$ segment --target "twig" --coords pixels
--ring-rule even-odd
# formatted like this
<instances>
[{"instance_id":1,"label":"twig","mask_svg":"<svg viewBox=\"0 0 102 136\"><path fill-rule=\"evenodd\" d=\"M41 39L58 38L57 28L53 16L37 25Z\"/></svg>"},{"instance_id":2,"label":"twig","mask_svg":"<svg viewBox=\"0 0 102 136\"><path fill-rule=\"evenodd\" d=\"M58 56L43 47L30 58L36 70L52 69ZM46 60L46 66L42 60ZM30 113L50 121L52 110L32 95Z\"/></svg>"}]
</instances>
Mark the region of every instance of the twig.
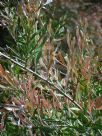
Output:
<instances>
[{"instance_id":1,"label":"twig","mask_svg":"<svg viewBox=\"0 0 102 136\"><path fill-rule=\"evenodd\" d=\"M27 71L31 73L35 76L39 78L53 87L60 93L70 100L70 101L80 109L82 110L82 107L74 100L73 99L69 94L66 94L62 88L60 88L48 80L44 78L40 75L29 68L25 67L25 65L18 62L11 58L7 55L3 53L0 52L0 56L2 56L9 60L20 67ZM88 112L88 114L89 114L89 113Z\"/></svg>"}]
</instances>

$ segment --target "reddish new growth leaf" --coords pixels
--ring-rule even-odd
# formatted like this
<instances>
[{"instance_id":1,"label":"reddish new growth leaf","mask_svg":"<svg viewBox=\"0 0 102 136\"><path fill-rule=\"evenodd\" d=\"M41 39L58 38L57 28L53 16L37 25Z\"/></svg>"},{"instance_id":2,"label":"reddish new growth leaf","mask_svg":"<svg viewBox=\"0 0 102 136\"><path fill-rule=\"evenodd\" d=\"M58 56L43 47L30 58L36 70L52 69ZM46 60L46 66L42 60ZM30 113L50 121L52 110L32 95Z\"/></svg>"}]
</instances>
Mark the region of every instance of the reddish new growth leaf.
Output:
<instances>
[{"instance_id":1,"label":"reddish new growth leaf","mask_svg":"<svg viewBox=\"0 0 102 136\"><path fill-rule=\"evenodd\" d=\"M61 110L61 105L58 98L56 97L53 91L50 91L52 98L52 104L53 106L57 111Z\"/></svg>"},{"instance_id":2,"label":"reddish new growth leaf","mask_svg":"<svg viewBox=\"0 0 102 136\"><path fill-rule=\"evenodd\" d=\"M94 101L90 100L92 101L89 101L88 108L89 113L91 113L94 107Z\"/></svg>"},{"instance_id":3,"label":"reddish new growth leaf","mask_svg":"<svg viewBox=\"0 0 102 136\"><path fill-rule=\"evenodd\" d=\"M30 78L24 83L25 82L21 83L21 85L20 86L22 91L26 90L30 91L32 88L32 84L33 80L34 79Z\"/></svg>"},{"instance_id":4,"label":"reddish new growth leaf","mask_svg":"<svg viewBox=\"0 0 102 136\"><path fill-rule=\"evenodd\" d=\"M82 68L81 72L84 78L89 81L90 79L89 71L90 67L90 60L91 62L90 57L87 57L85 61L84 67Z\"/></svg>"},{"instance_id":5,"label":"reddish new growth leaf","mask_svg":"<svg viewBox=\"0 0 102 136\"><path fill-rule=\"evenodd\" d=\"M16 104L14 105L20 105L18 106L24 105L25 102L24 101L19 99L19 101L16 97L12 97L11 101L14 103Z\"/></svg>"},{"instance_id":6,"label":"reddish new growth leaf","mask_svg":"<svg viewBox=\"0 0 102 136\"><path fill-rule=\"evenodd\" d=\"M32 83L33 81L31 77L29 80L28 78L27 87L29 91L32 89Z\"/></svg>"},{"instance_id":7,"label":"reddish new growth leaf","mask_svg":"<svg viewBox=\"0 0 102 136\"><path fill-rule=\"evenodd\" d=\"M38 94L38 90L33 89L32 91L29 91L27 95L29 100L32 104L33 106L38 107L39 105Z\"/></svg>"},{"instance_id":8,"label":"reddish new growth leaf","mask_svg":"<svg viewBox=\"0 0 102 136\"><path fill-rule=\"evenodd\" d=\"M0 123L0 131L2 131L4 127L4 125Z\"/></svg>"},{"instance_id":9,"label":"reddish new growth leaf","mask_svg":"<svg viewBox=\"0 0 102 136\"><path fill-rule=\"evenodd\" d=\"M102 96L98 97L95 99L95 104L96 110L102 110Z\"/></svg>"},{"instance_id":10,"label":"reddish new growth leaf","mask_svg":"<svg viewBox=\"0 0 102 136\"><path fill-rule=\"evenodd\" d=\"M99 97L95 98L97 99L91 100L89 102L88 107L88 111L91 113L94 107L96 110L102 110L102 96Z\"/></svg>"},{"instance_id":11,"label":"reddish new growth leaf","mask_svg":"<svg viewBox=\"0 0 102 136\"><path fill-rule=\"evenodd\" d=\"M47 109L51 108L51 106L49 102L47 102L49 101L43 98L39 101L41 102L41 107L45 109Z\"/></svg>"},{"instance_id":12,"label":"reddish new growth leaf","mask_svg":"<svg viewBox=\"0 0 102 136\"><path fill-rule=\"evenodd\" d=\"M22 91L26 90L26 86L25 83L21 83L20 87Z\"/></svg>"},{"instance_id":13,"label":"reddish new growth leaf","mask_svg":"<svg viewBox=\"0 0 102 136\"><path fill-rule=\"evenodd\" d=\"M40 108L42 111L43 107L44 109L48 109L52 107L51 106L49 102L47 101L49 100L47 100L42 96L39 95L38 90L33 89L32 91L28 92L28 98L30 102L31 102L33 107Z\"/></svg>"}]
</instances>

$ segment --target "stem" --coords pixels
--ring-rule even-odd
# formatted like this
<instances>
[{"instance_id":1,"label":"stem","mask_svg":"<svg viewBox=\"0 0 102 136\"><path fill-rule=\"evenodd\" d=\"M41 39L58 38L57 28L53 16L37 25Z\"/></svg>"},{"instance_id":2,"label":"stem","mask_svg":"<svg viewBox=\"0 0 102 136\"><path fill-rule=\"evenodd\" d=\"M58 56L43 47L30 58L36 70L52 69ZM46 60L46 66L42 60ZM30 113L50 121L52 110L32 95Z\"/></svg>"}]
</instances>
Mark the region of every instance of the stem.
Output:
<instances>
[{"instance_id":1,"label":"stem","mask_svg":"<svg viewBox=\"0 0 102 136\"><path fill-rule=\"evenodd\" d=\"M44 78L40 75L29 68L25 67L25 66L22 62L22 64L9 57L10 56L6 55L5 54L0 52L0 56L2 56L9 60L20 67L21 68L22 68L27 71L31 73L38 78L42 80L48 84L53 87L61 94L67 98L77 107L81 110L82 110L82 107L74 100L73 99L70 95L65 93L64 90L65 89L60 88L48 80ZM91 114L89 112L86 113Z\"/></svg>"}]
</instances>

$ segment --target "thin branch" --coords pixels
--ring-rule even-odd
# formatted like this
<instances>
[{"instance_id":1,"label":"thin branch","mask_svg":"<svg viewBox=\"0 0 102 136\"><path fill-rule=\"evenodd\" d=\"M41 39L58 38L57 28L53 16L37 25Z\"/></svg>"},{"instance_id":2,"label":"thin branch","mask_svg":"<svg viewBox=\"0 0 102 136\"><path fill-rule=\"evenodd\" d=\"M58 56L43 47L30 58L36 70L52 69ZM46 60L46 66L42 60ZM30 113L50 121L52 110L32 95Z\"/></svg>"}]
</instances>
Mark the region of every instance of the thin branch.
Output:
<instances>
[{"instance_id":1,"label":"thin branch","mask_svg":"<svg viewBox=\"0 0 102 136\"><path fill-rule=\"evenodd\" d=\"M18 62L11 58L7 55L3 53L0 52L0 56L2 56L9 60L20 67L21 68L22 68L27 71L31 73L38 78L42 80L48 84L53 87L61 94L67 98L77 107L82 110L82 107L74 100L73 99L70 95L65 93L64 90L65 89L60 88L48 80L44 78L40 75L29 68L25 67L25 65ZM89 114L89 113L88 112L88 114Z\"/></svg>"}]
</instances>

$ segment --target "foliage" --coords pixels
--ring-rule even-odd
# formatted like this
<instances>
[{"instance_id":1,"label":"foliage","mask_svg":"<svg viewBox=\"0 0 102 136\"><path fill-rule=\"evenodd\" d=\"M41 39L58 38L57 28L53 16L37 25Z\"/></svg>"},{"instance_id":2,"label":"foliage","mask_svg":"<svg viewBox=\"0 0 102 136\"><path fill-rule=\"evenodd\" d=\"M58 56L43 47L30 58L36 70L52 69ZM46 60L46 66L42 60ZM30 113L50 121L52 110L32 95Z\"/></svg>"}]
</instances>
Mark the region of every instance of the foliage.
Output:
<instances>
[{"instance_id":1,"label":"foliage","mask_svg":"<svg viewBox=\"0 0 102 136\"><path fill-rule=\"evenodd\" d=\"M19 1L15 4L8 0L0 3L2 8L0 15L1 15L2 19L1 25L6 28L9 33L4 44L5 48L1 45L0 52L0 123L0 135L3 136L22 135L27 136L31 135L38 136L52 136L56 135L60 136L91 135L102 135L102 121L101 117L102 107L102 63L102 43L101 34L102 36L101 27L101 6L86 3L81 1L76 3L69 2L66 5L63 1L58 3L57 1L47 4L37 1ZM94 13L94 9L96 9Z\"/></svg>"}]
</instances>

